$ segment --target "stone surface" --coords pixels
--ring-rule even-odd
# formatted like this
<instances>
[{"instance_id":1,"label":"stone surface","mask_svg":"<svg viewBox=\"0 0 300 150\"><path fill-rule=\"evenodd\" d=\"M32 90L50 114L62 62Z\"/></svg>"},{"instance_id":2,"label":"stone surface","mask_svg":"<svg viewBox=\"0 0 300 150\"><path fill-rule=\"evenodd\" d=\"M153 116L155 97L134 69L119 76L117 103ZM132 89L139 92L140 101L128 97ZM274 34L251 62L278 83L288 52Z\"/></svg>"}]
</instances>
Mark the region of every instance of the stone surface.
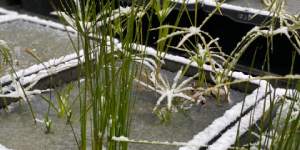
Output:
<instances>
[{"instance_id":1,"label":"stone surface","mask_svg":"<svg viewBox=\"0 0 300 150\"><path fill-rule=\"evenodd\" d=\"M0 39L5 41L10 48L15 51L17 58L19 62L19 68L21 69L26 68L35 64L40 63L30 55L24 51L25 47L29 48L31 50L44 62L54 58L58 58L67 54L73 53L75 52L72 46L69 38L66 32L49 27L26 21L20 20L9 22L0 24ZM76 39L76 35L72 35L73 38ZM73 42L77 43L76 40ZM68 51L70 47L70 51Z\"/></svg>"}]
</instances>

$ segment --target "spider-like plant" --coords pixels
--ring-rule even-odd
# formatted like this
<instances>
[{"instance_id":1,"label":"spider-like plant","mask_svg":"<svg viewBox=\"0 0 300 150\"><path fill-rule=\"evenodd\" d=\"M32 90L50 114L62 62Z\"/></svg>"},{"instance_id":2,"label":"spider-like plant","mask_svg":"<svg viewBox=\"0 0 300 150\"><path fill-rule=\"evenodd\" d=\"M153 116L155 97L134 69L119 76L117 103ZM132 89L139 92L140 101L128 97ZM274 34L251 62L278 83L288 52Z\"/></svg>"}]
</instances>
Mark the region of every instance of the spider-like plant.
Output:
<instances>
[{"instance_id":1,"label":"spider-like plant","mask_svg":"<svg viewBox=\"0 0 300 150\"><path fill-rule=\"evenodd\" d=\"M219 39L217 38L212 40L206 44L205 40L204 38L203 41L205 42L204 45L206 46L203 46L199 43L198 43L196 51L192 51L185 48L172 47L172 48L183 51L187 52L191 57L189 59L191 60L189 64L189 65L193 63L194 62L196 62L199 68L202 69L203 69L204 64L209 63L211 64L212 69L215 73L217 75L213 76L211 73L210 76L211 78L216 85L224 83L227 79L227 77L220 73L223 71L223 67L221 63L218 62L226 62L226 59L224 58L228 57L227 55L222 52L223 51L217 52L211 51L211 49L216 48L220 50L220 48L217 42ZM229 92L226 86L224 86L226 94L227 95L229 96ZM221 95L217 94L219 105L220 103L220 96ZM212 44L214 44L218 47L211 47ZM230 102L230 98L228 96L228 102ZM218 90L218 94L220 90L220 88L219 87ZM214 59L218 59L218 61L216 60Z\"/></svg>"},{"instance_id":2,"label":"spider-like plant","mask_svg":"<svg viewBox=\"0 0 300 150\"><path fill-rule=\"evenodd\" d=\"M172 106L172 101L177 97L185 99L185 101L188 101L192 99L193 98L186 94L187 91L197 90L200 91L204 91L204 88L200 87L196 88L192 87L189 87L186 85L200 74L193 75L195 76L189 78L185 80L179 85L178 84L182 74L182 70L179 70L176 75L174 79L172 86L169 85L168 81L165 81L160 73L158 75L157 74L158 78L156 78L156 74L157 73L152 71L148 77L151 82L153 86L143 82L136 79L134 80L140 83L142 85L152 90L157 92L161 95L157 102L155 108L154 106L153 111L155 111L162 101L166 98L167 100L167 111L170 111ZM195 100L192 101L195 102Z\"/></svg>"},{"instance_id":3,"label":"spider-like plant","mask_svg":"<svg viewBox=\"0 0 300 150\"><path fill-rule=\"evenodd\" d=\"M198 42L197 47L195 51L192 51L185 48L181 48L169 46L172 48L183 51L187 52L190 56L189 60L190 59L191 60L190 64L194 62L198 63L198 67L203 68L203 65L206 63L211 63L213 69L215 70L215 66L216 67L220 70L222 70L223 69L222 64L212 58L216 58L223 62L225 62L226 61L225 56L227 56L222 51L218 52L211 51L211 49L216 48L220 49L220 48L217 42L220 39L218 38L211 40L210 42L206 44L206 41L204 44L206 45L204 46L199 43ZM216 44L217 47L211 47L212 44Z\"/></svg>"}]
</instances>

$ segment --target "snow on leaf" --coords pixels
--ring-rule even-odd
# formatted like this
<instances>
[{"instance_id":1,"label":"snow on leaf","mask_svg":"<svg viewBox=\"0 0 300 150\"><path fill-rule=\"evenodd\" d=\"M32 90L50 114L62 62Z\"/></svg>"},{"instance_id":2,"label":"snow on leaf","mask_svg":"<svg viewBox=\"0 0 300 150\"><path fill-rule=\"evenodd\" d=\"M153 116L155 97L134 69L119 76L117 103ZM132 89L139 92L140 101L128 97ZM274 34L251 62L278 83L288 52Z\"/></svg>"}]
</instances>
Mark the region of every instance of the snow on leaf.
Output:
<instances>
[{"instance_id":1,"label":"snow on leaf","mask_svg":"<svg viewBox=\"0 0 300 150\"><path fill-rule=\"evenodd\" d=\"M179 81L182 73L182 70L179 70L174 79L174 81L171 87L168 85L166 81L162 78L161 74L158 74L158 76L156 76L156 72L151 72L149 76L149 79L154 86L149 85L141 81L135 80L136 81L152 90L154 90L161 95L157 102L155 107L154 107L153 111L157 109L157 108L160 104L166 97L167 101L167 109L170 110L171 108L172 102L175 97L178 97L189 100L192 98L186 94L184 93L194 88L190 87L185 87L190 81L198 76L198 74L197 74L194 76L189 78L184 81L177 87Z\"/></svg>"},{"instance_id":2,"label":"snow on leaf","mask_svg":"<svg viewBox=\"0 0 300 150\"><path fill-rule=\"evenodd\" d=\"M12 87L14 87L15 91L9 90L11 89L7 89L5 90L11 93L6 94L0 94L0 97L16 98L20 98L24 100L26 100L26 96L30 95L41 94L43 92L51 91L49 89L45 90L38 90L28 91L39 81L37 80L29 85L29 86L25 88L20 85L22 84L23 86L24 82L24 72L26 71L23 71L23 73L18 83L12 74L11 76L12 80ZM23 91L22 89L23 87ZM1 92L3 93L3 91Z\"/></svg>"}]
</instances>

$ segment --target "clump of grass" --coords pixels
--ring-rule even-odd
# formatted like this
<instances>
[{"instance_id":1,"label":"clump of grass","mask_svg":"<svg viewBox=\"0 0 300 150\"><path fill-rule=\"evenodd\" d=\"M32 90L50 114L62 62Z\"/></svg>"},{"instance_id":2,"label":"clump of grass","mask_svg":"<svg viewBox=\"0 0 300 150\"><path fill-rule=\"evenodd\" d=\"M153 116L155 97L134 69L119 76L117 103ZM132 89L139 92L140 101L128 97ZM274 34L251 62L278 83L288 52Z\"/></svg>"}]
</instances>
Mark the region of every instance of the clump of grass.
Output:
<instances>
[{"instance_id":1,"label":"clump of grass","mask_svg":"<svg viewBox=\"0 0 300 150\"><path fill-rule=\"evenodd\" d=\"M182 102L181 108L185 107L182 105L193 98L186 93L189 91L204 91L204 88L199 87L197 88L187 86L191 81L197 77L198 77L198 74L195 75L185 80L180 84L178 83L181 78L182 74L182 70L179 70L174 79L172 86L169 85L169 82L164 80L161 74L156 75L156 73L152 71L148 77L153 86L150 85L146 83L140 81L136 79L137 82L142 85L160 94L161 96L158 100L153 110L158 116L162 116L163 121L165 117L162 115L163 114L156 109L165 98L167 99L166 112L167 110L167 119L169 118L169 114L171 113L173 105L172 104L174 100L178 97L183 99ZM199 104L200 102L193 100L191 101ZM158 81L156 77L156 76L158 76Z\"/></svg>"},{"instance_id":2,"label":"clump of grass","mask_svg":"<svg viewBox=\"0 0 300 150\"><path fill-rule=\"evenodd\" d=\"M50 133L51 131L52 119L50 120L46 112L45 114L45 121L46 129L46 133Z\"/></svg>"},{"instance_id":3,"label":"clump of grass","mask_svg":"<svg viewBox=\"0 0 300 150\"><path fill-rule=\"evenodd\" d=\"M132 43L140 43L141 31L140 17L144 14L147 8L140 1L138 6L134 6L135 2L129 7L121 7L115 10L116 1L99 2L98 5L100 9L96 11L96 0L86 1L78 0L74 2L70 1L69 5L74 16L67 17L59 11L59 13L63 20L73 27L78 31L78 39L83 46L84 57L85 61L79 65L79 71L83 70L85 75L85 84L79 84L79 89L82 85L85 89L83 92L83 98L79 98L80 104L81 120L81 134L80 138L81 144L77 146L82 149L86 149L87 143L87 122L91 119L92 129L91 141L93 149L102 149L104 144L109 149L127 149L127 142L118 142L110 140L114 136L129 136L132 104L131 103L132 95L131 97L133 79L139 75L135 62L144 63L144 56L134 53ZM120 38L121 45L116 46L113 36L120 33ZM79 46L73 44L78 55ZM145 64L150 64L153 62L146 59ZM124 37L123 32L127 32ZM79 77L81 72L77 72Z\"/></svg>"},{"instance_id":4,"label":"clump of grass","mask_svg":"<svg viewBox=\"0 0 300 150\"><path fill-rule=\"evenodd\" d=\"M62 90L61 88L57 90L57 98L59 106L58 108L47 98L40 94L41 98L47 102L48 104L52 106L57 113L59 117L65 116L66 112L69 120L71 116L71 110L72 106L75 102L78 99L73 100L72 104L68 108L68 102L71 95L71 93L75 85L75 84L71 82L69 85L68 89L66 89L66 85L65 83ZM58 86L61 87L61 85ZM67 90L67 94L66 92Z\"/></svg>"}]
</instances>

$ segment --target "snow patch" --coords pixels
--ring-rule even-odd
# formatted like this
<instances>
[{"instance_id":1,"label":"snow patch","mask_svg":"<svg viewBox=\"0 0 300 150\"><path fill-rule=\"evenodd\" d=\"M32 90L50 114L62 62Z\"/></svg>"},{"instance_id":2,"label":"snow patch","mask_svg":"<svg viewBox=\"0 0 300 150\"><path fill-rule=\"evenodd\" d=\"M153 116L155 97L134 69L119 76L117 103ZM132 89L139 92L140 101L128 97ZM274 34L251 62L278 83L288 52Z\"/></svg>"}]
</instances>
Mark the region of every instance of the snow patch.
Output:
<instances>
[{"instance_id":1,"label":"snow patch","mask_svg":"<svg viewBox=\"0 0 300 150\"><path fill-rule=\"evenodd\" d=\"M16 12L12 12L14 13L6 13L6 15L0 15L0 23L8 22L11 21L20 20L24 20L40 24L48 27L48 26L56 28L61 30L66 30L66 29L71 32L76 33L77 31L72 28L68 26L65 28L61 23L57 23L52 21L43 19L36 17L30 16L23 14L19 14ZM5 9L0 8L0 14L2 9L3 12Z\"/></svg>"},{"instance_id":2,"label":"snow patch","mask_svg":"<svg viewBox=\"0 0 300 150\"><path fill-rule=\"evenodd\" d=\"M9 149L4 146L0 144L0 150L12 150L14 149Z\"/></svg>"},{"instance_id":3,"label":"snow patch","mask_svg":"<svg viewBox=\"0 0 300 150\"><path fill-rule=\"evenodd\" d=\"M17 12L4 9L0 7L0 13L5 14L5 15L8 14L19 14Z\"/></svg>"}]
</instances>

